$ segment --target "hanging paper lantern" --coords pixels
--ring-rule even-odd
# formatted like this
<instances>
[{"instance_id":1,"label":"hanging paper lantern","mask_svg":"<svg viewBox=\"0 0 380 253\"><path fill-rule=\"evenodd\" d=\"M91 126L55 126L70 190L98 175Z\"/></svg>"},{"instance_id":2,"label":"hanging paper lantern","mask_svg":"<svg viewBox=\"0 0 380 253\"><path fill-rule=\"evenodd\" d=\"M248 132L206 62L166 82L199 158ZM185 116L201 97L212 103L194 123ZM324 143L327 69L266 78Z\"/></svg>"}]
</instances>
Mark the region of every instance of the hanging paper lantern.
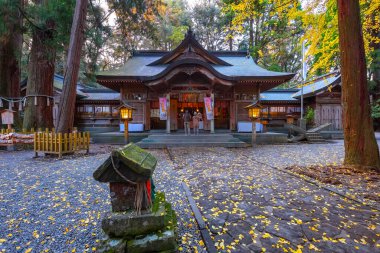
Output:
<instances>
[{"instance_id":1,"label":"hanging paper lantern","mask_svg":"<svg viewBox=\"0 0 380 253\"><path fill-rule=\"evenodd\" d=\"M34 104L36 107L38 103L37 99L37 96L35 96L34 99Z\"/></svg>"}]
</instances>

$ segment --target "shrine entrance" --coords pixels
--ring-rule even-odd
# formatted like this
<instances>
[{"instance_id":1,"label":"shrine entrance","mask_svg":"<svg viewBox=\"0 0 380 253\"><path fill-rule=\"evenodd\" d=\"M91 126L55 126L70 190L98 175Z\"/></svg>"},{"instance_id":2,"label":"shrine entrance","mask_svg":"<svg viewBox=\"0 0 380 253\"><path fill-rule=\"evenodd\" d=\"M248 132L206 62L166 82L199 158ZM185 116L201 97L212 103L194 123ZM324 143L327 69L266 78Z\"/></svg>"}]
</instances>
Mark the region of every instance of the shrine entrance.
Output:
<instances>
[{"instance_id":1,"label":"shrine entrance","mask_svg":"<svg viewBox=\"0 0 380 253\"><path fill-rule=\"evenodd\" d=\"M210 125L208 121L205 113L204 102L204 97L209 95L205 92L201 93L202 92L187 92L185 93L175 93L171 94L171 112L173 112L171 119L174 121L173 124L174 125L171 130L184 129L184 122L183 115L187 110L192 116L196 113L202 113L202 119L200 123L200 130L210 130ZM193 129L193 125L191 121L190 128Z\"/></svg>"}]
</instances>

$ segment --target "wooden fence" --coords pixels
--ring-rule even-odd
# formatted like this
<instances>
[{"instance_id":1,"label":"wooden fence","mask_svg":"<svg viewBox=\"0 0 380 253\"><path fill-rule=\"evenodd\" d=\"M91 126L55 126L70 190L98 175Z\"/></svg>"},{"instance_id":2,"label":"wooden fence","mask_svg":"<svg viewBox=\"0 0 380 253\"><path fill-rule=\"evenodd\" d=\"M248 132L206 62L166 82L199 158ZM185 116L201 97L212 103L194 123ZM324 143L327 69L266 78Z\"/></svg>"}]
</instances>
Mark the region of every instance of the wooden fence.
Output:
<instances>
[{"instance_id":1,"label":"wooden fence","mask_svg":"<svg viewBox=\"0 0 380 253\"><path fill-rule=\"evenodd\" d=\"M38 152L42 152L46 154L58 154L59 158L61 158L63 154L72 153L76 151L82 150L86 150L87 154L89 152L90 136L89 132L75 132L66 134L51 132L45 131L47 132L38 132L34 133L34 146L35 156L38 157Z\"/></svg>"},{"instance_id":2,"label":"wooden fence","mask_svg":"<svg viewBox=\"0 0 380 253\"><path fill-rule=\"evenodd\" d=\"M37 129L37 131L33 128L32 128L29 130L23 128L21 131L16 131L16 130L12 128L13 129L0 129L0 134L4 134L15 133L30 134L34 134L36 132L43 132L43 131L47 132L52 131L50 132L55 132L55 128L52 128L51 130L48 128L47 128L44 130L43 130L40 128ZM73 129L74 132L77 132L77 128L75 126Z\"/></svg>"},{"instance_id":3,"label":"wooden fence","mask_svg":"<svg viewBox=\"0 0 380 253\"><path fill-rule=\"evenodd\" d=\"M13 129L1 129L0 134L6 134L13 133L16 131Z\"/></svg>"}]
</instances>

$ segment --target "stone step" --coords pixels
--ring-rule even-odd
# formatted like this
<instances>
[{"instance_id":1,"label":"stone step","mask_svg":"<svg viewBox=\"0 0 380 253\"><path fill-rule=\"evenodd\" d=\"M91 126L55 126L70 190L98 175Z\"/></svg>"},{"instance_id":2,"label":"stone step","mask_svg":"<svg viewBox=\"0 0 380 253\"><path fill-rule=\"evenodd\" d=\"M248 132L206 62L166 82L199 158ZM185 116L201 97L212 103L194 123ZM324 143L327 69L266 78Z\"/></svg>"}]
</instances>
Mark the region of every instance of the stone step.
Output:
<instances>
[{"instance_id":1,"label":"stone step","mask_svg":"<svg viewBox=\"0 0 380 253\"><path fill-rule=\"evenodd\" d=\"M199 147L245 147L249 146L248 144L235 137L231 134L207 134L193 135L187 136L181 133L179 134L154 134L150 135L146 138L137 143L140 147L145 148L155 148L178 147L188 147L192 146Z\"/></svg>"},{"instance_id":2,"label":"stone step","mask_svg":"<svg viewBox=\"0 0 380 253\"><path fill-rule=\"evenodd\" d=\"M247 143L243 142L204 142L206 143L195 142L191 143L187 142L171 142L167 143L161 142L152 142L150 143L146 142L140 142L135 144L139 146L142 148L157 148L178 147L219 147L240 148L246 147L250 146Z\"/></svg>"},{"instance_id":3,"label":"stone step","mask_svg":"<svg viewBox=\"0 0 380 253\"><path fill-rule=\"evenodd\" d=\"M313 133L307 132L306 135L307 140L310 142L325 142L325 140L321 135L320 133L316 132Z\"/></svg>"},{"instance_id":4,"label":"stone step","mask_svg":"<svg viewBox=\"0 0 380 253\"><path fill-rule=\"evenodd\" d=\"M149 135L148 138L157 139L176 139L189 138L202 139L206 138L208 139L221 138L234 138L232 134L215 134L193 135L195 134L187 135L187 136L184 134L166 134L168 135L162 134L164 135Z\"/></svg>"},{"instance_id":5,"label":"stone step","mask_svg":"<svg viewBox=\"0 0 380 253\"><path fill-rule=\"evenodd\" d=\"M179 139L158 139L146 138L140 141L143 143L148 142L162 142L166 143L177 142L193 143L198 142L202 143L211 142L240 142L240 140L232 137L233 138L227 138L215 139L217 138L211 139L190 139L185 138Z\"/></svg>"}]
</instances>

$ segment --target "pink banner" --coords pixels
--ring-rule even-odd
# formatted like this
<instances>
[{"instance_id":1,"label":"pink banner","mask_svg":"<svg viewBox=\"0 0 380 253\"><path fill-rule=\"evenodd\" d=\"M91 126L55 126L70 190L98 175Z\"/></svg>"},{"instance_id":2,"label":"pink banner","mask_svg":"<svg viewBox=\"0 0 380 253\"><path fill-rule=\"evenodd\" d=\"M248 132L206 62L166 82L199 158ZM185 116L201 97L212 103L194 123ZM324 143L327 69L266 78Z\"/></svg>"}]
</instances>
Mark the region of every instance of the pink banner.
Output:
<instances>
[{"instance_id":1,"label":"pink banner","mask_svg":"<svg viewBox=\"0 0 380 253\"><path fill-rule=\"evenodd\" d=\"M166 97L161 97L159 98L160 114L160 120L167 120L167 101Z\"/></svg>"},{"instance_id":2,"label":"pink banner","mask_svg":"<svg viewBox=\"0 0 380 253\"><path fill-rule=\"evenodd\" d=\"M207 120L213 120L214 118L213 110L213 106L211 97L205 97L204 100L206 112Z\"/></svg>"}]
</instances>

